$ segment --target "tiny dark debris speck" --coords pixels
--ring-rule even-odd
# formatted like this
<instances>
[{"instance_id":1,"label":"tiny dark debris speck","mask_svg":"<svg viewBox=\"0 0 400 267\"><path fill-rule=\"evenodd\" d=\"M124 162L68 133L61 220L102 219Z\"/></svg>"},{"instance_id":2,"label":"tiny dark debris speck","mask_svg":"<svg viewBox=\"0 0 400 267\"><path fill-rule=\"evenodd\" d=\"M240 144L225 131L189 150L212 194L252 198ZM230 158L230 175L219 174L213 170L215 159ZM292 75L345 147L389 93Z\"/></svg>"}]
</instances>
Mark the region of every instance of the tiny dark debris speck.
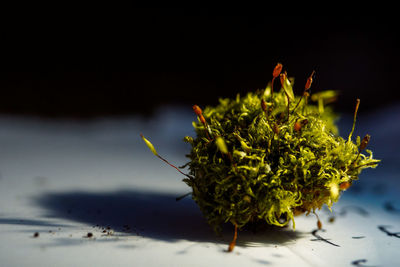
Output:
<instances>
[{"instance_id":1,"label":"tiny dark debris speck","mask_svg":"<svg viewBox=\"0 0 400 267\"><path fill-rule=\"evenodd\" d=\"M39 237L39 232L35 232L33 235L34 239L35 238Z\"/></svg>"},{"instance_id":2,"label":"tiny dark debris speck","mask_svg":"<svg viewBox=\"0 0 400 267\"><path fill-rule=\"evenodd\" d=\"M93 235L90 231L88 234L87 232L87 237L89 238L93 237Z\"/></svg>"},{"instance_id":3,"label":"tiny dark debris speck","mask_svg":"<svg viewBox=\"0 0 400 267\"><path fill-rule=\"evenodd\" d=\"M352 239L361 239L365 238L365 236L353 236Z\"/></svg>"}]
</instances>

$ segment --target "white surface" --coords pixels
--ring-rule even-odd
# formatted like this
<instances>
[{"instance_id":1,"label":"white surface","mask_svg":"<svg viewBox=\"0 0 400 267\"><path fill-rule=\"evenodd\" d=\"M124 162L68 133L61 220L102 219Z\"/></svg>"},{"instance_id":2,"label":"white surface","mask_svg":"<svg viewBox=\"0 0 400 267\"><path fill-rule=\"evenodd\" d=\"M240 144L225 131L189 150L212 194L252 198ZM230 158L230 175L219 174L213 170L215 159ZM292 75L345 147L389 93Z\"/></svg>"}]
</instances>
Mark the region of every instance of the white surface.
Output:
<instances>
[{"instance_id":1,"label":"white surface","mask_svg":"<svg viewBox=\"0 0 400 267\"><path fill-rule=\"evenodd\" d=\"M399 162L400 105L374 114L360 114L356 129L358 134L363 136L368 131L372 137L370 146L383 162L376 170L365 170L356 184L342 196L341 200L334 207L334 213L324 210L318 212L325 231L316 233L339 246L334 246L322 241L316 241L311 232L317 228L314 215L296 217L296 229L270 229L260 233L239 232L238 243L233 253L225 253L234 230L227 226L222 237L216 237L205 222L195 203L189 197L177 203L174 198L190 191L182 181L183 177L153 156L138 136L140 131L153 142L159 153L177 165L186 163L184 155L190 149L181 140L186 135L192 135L191 121L194 117L191 113L191 108L164 108L159 111L160 116L150 119L135 117L109 119L81 122L43 120L35 118L0 117L0 266L294 266L347 266L351 265L368 266L399 266L400 238L388 235L378 229L378 225L388 225L387 231L400 232ZM344 136L351 127L351 118L344 117L340 125ZM112 234L103 233L103 227L111 227ZM333 214L336 218L332 224L328 221ZM94 233L92 238L85 238L88 232ZM34 232L39 232L39 238L33 238ZM354 207L362 207L361 213ZM390 207L396 209L390 213Z\"/></svg>"}]
</instances>

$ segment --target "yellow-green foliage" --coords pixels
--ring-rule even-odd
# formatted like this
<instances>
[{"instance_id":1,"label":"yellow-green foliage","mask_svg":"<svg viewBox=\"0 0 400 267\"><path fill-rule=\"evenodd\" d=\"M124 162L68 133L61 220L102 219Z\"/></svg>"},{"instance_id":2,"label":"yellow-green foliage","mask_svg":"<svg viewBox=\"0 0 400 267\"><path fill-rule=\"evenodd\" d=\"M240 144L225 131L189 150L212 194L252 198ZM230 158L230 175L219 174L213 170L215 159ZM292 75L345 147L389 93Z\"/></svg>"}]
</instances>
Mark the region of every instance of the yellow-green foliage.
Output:
<instances>
[{"instance_id":1,"label":"yellow-green foliage","mask_svg":"<svg viewBox=\"0 0 400 267\"><path fill-rule=\"evenodd\" d=\"M335 96L334 92L327 91L307 97L294 96L291 80L287 79L282 89L272 95L270 85L264 90L233 99L220 99L220 104L214 107L207 107L203 113L206 123L199 121L193 123L197 136L184 138L192 147L189 157L190 176L183 181L192 188L192 197L196 202L212 227L217 231L223 222L231 222L240 228L249 223L266 223L271 225L284 226L297 214L305 212L313 212L324 204L330 206L338 200L341 192L357 179L362 169L377 166L378 160L373 159L372 152L366 149L367 156L360 149L360 138L356 137L356 144L351 140L346 140L339 136L335 121L336 117L326 102ZM262 109L261 100L264 100L267 108Z\"/></svg>"}]
</instances>

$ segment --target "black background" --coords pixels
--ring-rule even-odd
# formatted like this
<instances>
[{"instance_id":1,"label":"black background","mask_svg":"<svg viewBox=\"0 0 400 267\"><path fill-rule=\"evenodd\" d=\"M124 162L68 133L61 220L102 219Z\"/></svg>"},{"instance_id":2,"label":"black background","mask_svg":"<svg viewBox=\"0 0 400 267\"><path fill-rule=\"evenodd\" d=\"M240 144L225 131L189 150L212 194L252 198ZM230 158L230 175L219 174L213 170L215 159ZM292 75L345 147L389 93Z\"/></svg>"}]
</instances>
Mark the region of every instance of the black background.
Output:
<instances>
[{"instance_id":1,"label":"black background","mask_svg":"<svg viewBox=\"0 0 400 267\"><path fill-rule=\"evenodd\" d=\"M369 112L397 102L399 64L399 34L394 16L354 16L354 14L277 16L266 10L237 11L222 11L203 9L149 9L131 9L127 12L96 13L77 16L73 13L60 17L61 10L53 10L50 14L24 19L17 17L2 21L2 37L0 85L0 112L8 114L29 114L54 117L72 117L79 118L108 115L153 114L160 105L184 104L190 109L193 104L205 105L217 103L218 97L232 97L239 93L264 88L271 78L272 71L277 62L281 62L290 76L296 77L295 92L300 94L310 73L316 69L316 75L311 92L329 89L337 90L341 93L335 108L344 112L353 110L356 98L361 98L360 111Z\"/></svg>"}]
</instances>

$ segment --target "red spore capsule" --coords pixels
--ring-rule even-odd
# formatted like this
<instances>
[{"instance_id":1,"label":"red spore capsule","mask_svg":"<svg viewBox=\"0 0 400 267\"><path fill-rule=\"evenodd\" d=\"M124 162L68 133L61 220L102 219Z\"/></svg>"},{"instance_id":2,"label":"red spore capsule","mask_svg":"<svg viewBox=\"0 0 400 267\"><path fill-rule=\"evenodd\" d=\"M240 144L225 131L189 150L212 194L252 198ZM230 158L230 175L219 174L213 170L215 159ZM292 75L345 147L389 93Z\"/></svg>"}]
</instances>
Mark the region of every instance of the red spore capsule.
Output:
<instances>
[{"instance_id":1,"label":"red spore capsule","mask_svg":"<svg viewBox=\"0 0 400 267\"><path fill-rule=\"evenodd\" d=\"M302 124L300 122L296 121L294 125L294 130L297 132L301 130L302 126Z\"/></svg>"},{"instance_id":2,"label":"red spore capsule","mask_svg":"<svg viewBox=\"0 0 400 267\"><path fill-rule=\"evenodd\" d=\"M283 67L281 63L277 63L277 64L274 69L273 72L273 77L275 78L279 76L282 70L282 66Z\"/></svg>"},{"instance_id":3,"label":"red spore capsule","mask_svg":"<svg viewBox=\"0 0 400 267\"><path fill-rule=\"evenodd\" d=\"M351 185L351 183L347 182L343 182L341 183L340 183L339 187L341 190L345 190L349 188Z\"/></svg>"},{"instance_id":4,"label":"red spore capsule","mask_svg":"<svg viewBox=\"0 0 400 267\"><path fill-rule=\"evenodd\" d=\"M193 109L195 113L195 114L199 116L202 115L202 111L200 107L198 105L194 105L193 108Z\"/></svg>"},{"instance_id":5,"label":"red spore capsule","mask_svg":"<svg viewBox=\"0 0 400 267\"><path fill-rule=\"evenodd\" d=\"M369 142L370 140L370 135L367 134L362 140L361 144L360 145L360 150L364 150Z\"/></svg>"},{"instance_id":6,"label":"red spore capsule","mask_svg":"<svg viewBox=\"0 0 400 267\"><path fill-rule=\"evenodd\" d=\"M305 90L309 90L313 81L313 77L315 72L314 70L307 80L305 87Z\"/></svg>"}]
</instances>

